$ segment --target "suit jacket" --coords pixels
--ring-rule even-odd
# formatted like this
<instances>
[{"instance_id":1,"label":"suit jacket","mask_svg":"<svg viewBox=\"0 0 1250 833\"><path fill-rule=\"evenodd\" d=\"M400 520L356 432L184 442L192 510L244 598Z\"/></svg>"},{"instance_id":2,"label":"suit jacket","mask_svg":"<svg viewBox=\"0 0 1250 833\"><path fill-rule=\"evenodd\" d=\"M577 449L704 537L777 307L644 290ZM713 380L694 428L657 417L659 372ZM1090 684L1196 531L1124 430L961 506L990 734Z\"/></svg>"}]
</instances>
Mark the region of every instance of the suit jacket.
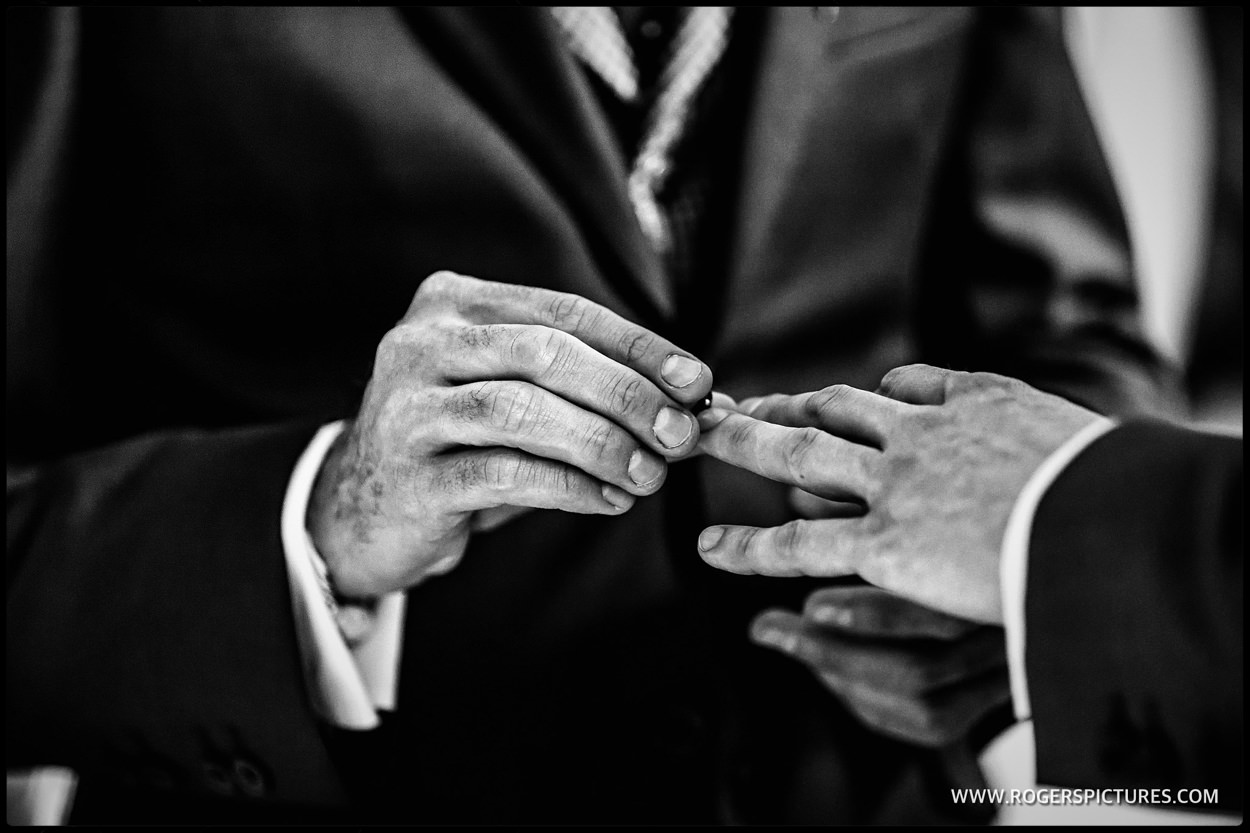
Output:
<instances>
[{"instance_id":1,"label":"suit jacket","mask_svg":"<svg viewBox=\"0 0 1250 833\"><path fill-rule=\"evenodd\" d=\"M1214 90L1215 130L1215 164L1209 204L1210 228L1203 282L1194 317L1192 342L1186 370L1189 394L1200 419L1232 399L1242 400L1244 383L1244 67L1244 10L1234 6L1206 6L1201 9L1201 21Z\"/></svg>"},{"instance_id":2,"label":"suit jacket","mask_svg":"<svg viewBox=\"0 0 1250 833\"><path fill-rule=\"evenodd\" d=\"M1064 786L1219 790L1219 809L1238 812L1243 806L1244 705L1243 700L1244 465L1242 440L1199 433L1162 423L1132 421L1096 441L1061 474L1039 505L1030 547L1026 608L1026 666L1036 737L1039 782Z\"/></svg>"},{"instance_id":3,"label":"suit jacket","mask_svg":"<svg viewBox=\"0 0 1250 833\"><path fill-rule=\"evenodd\" d=\"M438 269L579 293L669 337L712 363L718 388L738 396L846 383L872 387L887 368L914 360L1008 373L1112 413L1154 408L1165 376L1139 335L1122 217L1050 16L1031 10L902 9L772 10L766 16L740 163L736 219L724 241L730 266L698 322L677 315L624 193L624 167L585 80L541 9L215 9L12 11L9 191L9 422L8 555L6 761L67 763L84 774L79 819L185 818L336 806L403 821L829 821L957 819L930 754L867 732L798 666L745 643L748 618L767 605L799 603L807 585L711 574L694 553L698 529L710 522L773 524L790 518L781 488L704 461L674 466L665 490L618 519L536 513L473 541L463 566L411 593L396 714L363 738L319 726L303 690L278 533L279 508L293 462L319 423L355 413L379 337L399 318L423 277Z\"/></svg>"}]
</instances>

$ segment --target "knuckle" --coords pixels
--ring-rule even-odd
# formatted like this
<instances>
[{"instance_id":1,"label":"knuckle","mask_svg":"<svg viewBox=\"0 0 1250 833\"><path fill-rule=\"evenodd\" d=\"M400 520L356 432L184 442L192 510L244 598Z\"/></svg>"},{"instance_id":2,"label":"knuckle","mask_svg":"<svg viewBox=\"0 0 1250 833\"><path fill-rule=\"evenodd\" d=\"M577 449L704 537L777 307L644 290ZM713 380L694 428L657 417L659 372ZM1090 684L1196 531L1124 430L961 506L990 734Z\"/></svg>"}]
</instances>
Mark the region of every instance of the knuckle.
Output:
<instances>
[{"instance_id":1,"label":"knuckle","mask_svg":"<svg viewBox=\"0 0 1250 833\"><path fill-rule=\"evenodd\" d=\"M761 544L760 529L749 527L739 530L735 548L749 558L757 558L763 554Z\"/></svg>"},{"instance_id":2,"label":"knuckle","mask_svg":"<svg viewBox=\"0 0 1250 833\"><path fill-rule=\"evenodd\" d=\"M595 421L587 431L582 442L582 451L591 458L599 459L611 456L615 450L617 433L610 423Z\"/></svg>"},{"instance_id":3,"label":"knuckle","mask_svg":"<svg viewBox=\"0 0 1250 833\"><path fill-rule=\"evenodd\" d=\"M807 536L807 522L802 520L793 520L779 527L776 536L776 544L780 555L784 556L791 563L798 564L802 560L801 555Z\"/></svg>"},{"instance_id":4,"label":"knuckle","mask_svg":"<svg viewBox=\"0 0 1250 833\"><path fill-rule=\"evenodd\" d=\"M987 372L975 371L977 372L961 372L952 375L952 384L964 390L971 389L997 387L999 382L1003 378Z\"/></svg>"},{"instance_id":5,"label":"knuckle","mask_svg":"<svg viewBox=\"0 0 1250 833\"><path fill-rule=\"evenodd\" d=\"M445 297L451 294L457 286L466 279L462 276L449 270L439 270L426 277L420 284L417 291L417 295L429 299Z\"/></svg>"},{"instance_id":6,"label":"knuckle","mask_svg":"<svg viewBox=\"0 0 1250 833\"><path fill-rule=\"evenodd\" d=\"M1028 384L1019 379L992 373L977 373L978 385L1000 392L1008 398L1016 396L1030 389Z\"/></svg>"},{"instance_id":7,"label":"knuckle","mask_svg":"<svg viewBox=\"0 0 1250 833\"><path fill-rule=\"evenodd\" d=\"M531 354L528 358L528 365L534 368L543 378L558 375L572 364L573 351L572 346L573 338L565 333L551 328L543 328L539 332L531 336L530 341Z\"/></svg>"},{"instance_id":8,"label":"knuckle","mask_svg":"<svg viewBox=\"0 0 1250 833\"><path fill-rule=\"evenodd\" d=\"M505 324L495 324L486 327L490 334L492 343L500 356L521 367L528 368L539 366L545 355L547 348L547 340L544 332L548 328Z\"/></svg>"},{"instance_id":9,"label":"knuckle","mask_svg":"<svg viewBox=\"0 0 1250 833\"><path fill-rule=\"evenodd\" d=\"M608 395L608 405L613 415L622 417L630 415L636 411L644 399L646 390L644 381L641 377L625 374L617 375L609 384Z\"/></svg>"},{"instance_id":10,"label":"knuckle","mask_svg":"<svg viewBox=\"0 0 1250 833\"><path fill-rule=\"evenodd\" d=\"M507 347L508 356L518 367L533 368L541 368L547 352L547 339L542 329L537 328L521 327L514 330Z\"/></svg>"},{"instance_id":11,"label":"knuckle","mask_svg":"<svg viewBox=\"0 0 1250 833\"><path fill-rule=\"evenodd\" d=\"M756 435L755 424L749 420L732 420L732 424L728 426L727 441L730 446L737 449L751 449Z\"/></svg>"},{"instance_id":12,"label":"knuckle","mask_svg":"<svg viewBox=\"0 0 1250 833\"><path fill-rule=\"evenodd\" d=\"M557 495L570 495L577 492L578 480L573 470L565 466L551 466L545 478L548 488Z\"/></svg>"},{"instance_id":13,"label":"knuckle","mask_svg":"<svg viewBox=\"0 0 1250 833\"><path fill-rule=\"evenodd\" d=\"M813 466L814 449L823 436L823 432L815 428L807 427L798 429L788 435L782 446L782 457L789 475L798 483L807 483L814 477Z\"/></svg>"},{"instance_id":14,"label":"knuckle","mask_svg":"<svg viewBox=\"0 0 1250 833\"><path fill-rule=\"evenodd\" d=\"M567 467L548 464L532 458L523 458L518 460L516 468L515 483L519 488L539 491L544 493L560 495L568 493L572 487L571 472Z\"/></svg>"},{"instance_id":15,"label":"knuckle","mask_svg":"<svg viewBox=\"0 0 1250 833\"><path fill-rule=\"evenodd\" d=\"M914 363L908 365L900 366L892 369L883 376L879 387L882 392L889 395L903 385L913 376L921 372L925 365Z\"/></svg>"},{"instance_id":16,"label":"knuckle","mask_svg":"<svg viewBox=\"0 0 1250 833\"><path fill-rule=\"evenodd\" d=\"M822 391L809 396L803 401L802 411L803 415L812 419L819 419L822 415L825 402L825 398Z\"/></svg>"},{"instance_id":17,"label":"knuckle","mask_svg":"<svg viewBox=\"0 0 1250 833\"><path fill-rule=\"evenodd\" d=\"M893 397L897 391L906 370L906 368L894 368L886 373L882 378L878 386L878 391L883 395L889 397Z\"/></svg>"},{"instance_id":18,"label":"knuckle","mask_svg":"<svg viewBox=\"0 0 1250 833\"><path fill-rule=\"evenodd\" d=\"M403 328L398 327L389 331L382 336L375 351L374 363L373 367L375 376L393 367L399 363L401 356L406 349L405 338L400 332Z\"/></svg>"},{"instance_id":19,"label":"knuckle","mask_svg":"<svg viewBox=\"0 0 1250 833\"><path fill-rule=\"evenodd\" d=\"M547 317L554 327L567 332L579 330L585 324L590 307L590 302L579 296L568 293L556 293L548 303Z\"/></svg>"},{"instance_id":20,"label":"knuckle","mask_svg":"<svg viewBox=\"0 0 1250 833\"><path fill-rule=\"evenodd\" d=\"M492 386L488 394L487 417L491 425L504 432L511 433L519 432L530 424L533 416L534 396L529 389L521 385L504 383Z\"/></svg>"},{"instance_id":21,"label":"knuckle","mask_svg":"<svg viewBox=\"0 0 1250 833\"><path fill-rule=\"evenodd\" d=\"M836 384L824 388L813 398L817 404L817 412L821 413L841 405L851 396L852 387L844 384Z\"/></svg>"},{"instance_id":22,"label":"knuckle","mask_svg":"<svg viewBox=\"0 0 1250 833\"><path fill-rule=\"evenodd\" d=\"M945 382L947 393L953 395L958 394L963 395L990 390L997 390L1004 387L1003 383L1007 381L1006 377L1002 377L995 374L984 372L974 372L952 371L947 374Z\"/></svg>"},{"instance_id":23,"label":"knuckle","mask_svg":"<svg viewBox=\"0 0 1250 833\"><path fill-rule=\"evenodd\" d=\"M632 365L636 364L653 350L656 340L654 336L645 330L630 327L621 337L618 348L626 363Z\"/></svg>"},{"instance_id":24,"label":"knuckle","mask_svg":"<svg viewBox=\"0 0 1250 833\"><path fill-rule=\"evenodd\" d=\"M515 454L498 453L487 455L481 464L480 479L481 484L492 491L501 491L513 488L520 481L521 475L522 462Z\"/></svg>"},{"instance_id":25,"label":"knuckle","mask_svg":"<svg viewBox=\"0 0 1250 833\"><path fill-rule=\"evenodd\" d=\"M823 389L808 400L808 411L811 416L819 421L823 421L835 414L840 410L848 407L855 390L850 385L838 384Z\"/></svg>"},{"instance_id":26,"label":"knuckle","mask_svg":"<svg viewBox=\"0 0 1250 833\"><path fill-rule=\"evenodd\" d=\"M387 331L381 338L375 351L374 367L376 371L381 370L385 371L408 364L412 353L420 348L423 338L422 332L414 326L401 324Z\"/></svg>"}]
</instances>

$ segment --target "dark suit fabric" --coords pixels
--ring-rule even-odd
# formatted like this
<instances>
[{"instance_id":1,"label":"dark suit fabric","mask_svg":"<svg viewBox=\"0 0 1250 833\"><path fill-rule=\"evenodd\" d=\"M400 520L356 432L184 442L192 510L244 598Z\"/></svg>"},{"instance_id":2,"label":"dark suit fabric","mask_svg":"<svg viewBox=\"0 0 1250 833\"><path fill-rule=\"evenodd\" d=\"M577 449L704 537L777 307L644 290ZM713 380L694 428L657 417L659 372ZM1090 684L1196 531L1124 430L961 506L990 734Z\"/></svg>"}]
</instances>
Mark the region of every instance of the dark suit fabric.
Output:
<instances>
[{"instance_id":1,"label":"dark suit fabric","mask_svg":"<svg viewBox=\"0 0 1250 833\"><path fill-rule=\"evenodd\" d=\"M956 819L930 755L865 731L802 668L746 644L747 620L766 605L799 603L808 585L717 575L698 561L693 542L706 522L774 524L790 518L782 488L704 461L674 466L664 491L617 520L537 512L472 542L462 566L410 593L398 707L382 731L361 738L319 726L302 691L276 519L292 465L319 422L355 414L380 336L400 318L422 278L439 269L578 293L666 335L711 363L719 389L738 396L848 383L872 388L887 369L913 360L1007 373L1113 413L1154 409L1167 377L1141 339L1119 208L1050 17L1032 10L776 9L763 16L756 82L741 90L749 114L721 285L703 310L676 307L624 195L624 166L588 85L543 9L219 9L42 10L10 15L10 30L25 25L28 94L10 96L9 337L8 489L7 762L66 762L102 787L95 817L118 820L159 804L105 799L137 789L175 797L167 812L195 816L199 799L226 793L240 816L274 807L348 806L352 815L402 821L895 821ZM222 777L214 759L259 765L264 787Z\"/></svg>"},{"instance_id":2,"label":"dark suit fabric","mask_svg":"<svg viewBox=\"0 0 1250 833\"><path fill-rule=\"evenodd\" d=\"M1239 6L1203 6L1201 17L1214 91L1216 163L1210 197L1211 226L1204 277L1193 324L1193 340L1187 368L1187 386L1197 412L1235 393L1240 397L1244 382L1244 74L1244 10Z\"/></svg>"},{"instance_id":3,"label":"dark suit fabric","mask_svg":"<svg viewBox=\"0 0 1250 833\"><path fill-rule=\"evenodd\" d=\"M1243 722L1244 466L1242 440L1203 434L1158 422L1130 422L1096 441L1061 474L1039 505L1030 546L1026 609L1026 669L1036 734L1038 777L1042 783L1064 786L1219 789L1220 810L1242 810L1244 733Z\"/></svg>"}]
</instances>

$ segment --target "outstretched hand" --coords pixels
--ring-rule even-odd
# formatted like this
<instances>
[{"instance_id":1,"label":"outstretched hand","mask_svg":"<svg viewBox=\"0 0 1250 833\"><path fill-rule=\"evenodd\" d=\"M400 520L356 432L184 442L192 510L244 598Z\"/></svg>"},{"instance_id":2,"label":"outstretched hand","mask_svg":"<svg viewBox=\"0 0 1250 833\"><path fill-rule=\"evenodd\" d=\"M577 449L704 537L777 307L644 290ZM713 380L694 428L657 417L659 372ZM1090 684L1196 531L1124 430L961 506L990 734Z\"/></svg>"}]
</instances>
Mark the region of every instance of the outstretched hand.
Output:
<instances>
[{"instance_id":1,"label":"outstretched hand","mask_svg":"<svg viewBox=\"0 0 1250 833\"><path fill-rule=\"evenodd\" d=\"M1004 532L1015 501L1031 475L1055 449L1099 417L1091 411L1013 379L992 374L948 371L923 364L891 370L875 394L839 384L817 392L744 401L735 411L721 403L701 414L700 450L720 460L795 487L797 501L820 499L863 507L852 516L804 518L771 528L717 525L704 530L697 545L704 560L713 566L736 573L778 576L838 576L856 574L875 585L933 609L975 621L1000 624L1002 620L999 562Z\"/></svg>"}]
</instances>

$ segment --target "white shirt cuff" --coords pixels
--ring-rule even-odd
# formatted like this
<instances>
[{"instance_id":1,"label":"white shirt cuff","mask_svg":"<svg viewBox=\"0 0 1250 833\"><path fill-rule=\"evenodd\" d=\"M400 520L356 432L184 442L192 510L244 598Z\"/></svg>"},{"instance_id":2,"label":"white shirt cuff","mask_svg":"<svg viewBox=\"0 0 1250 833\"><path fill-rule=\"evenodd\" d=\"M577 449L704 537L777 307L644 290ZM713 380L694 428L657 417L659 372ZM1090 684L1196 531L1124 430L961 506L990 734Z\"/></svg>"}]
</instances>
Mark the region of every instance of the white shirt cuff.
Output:
<instances>
[{"instance_id":1,"label":"white shirt cuff","mask_svg":"<svg viewBox=\"0 0 1250 833\"><path fill-rule=\"evenodd\" d=\"M1025 671L1025 604L1028 567L1028 550L1034 517L1044 494L1070 462L1097 439L1116 426L1112 419L1099 418L1080 430L1051 454L1032 475L1016 499L1004 533L1000 562L1000 579L1011 691L1016 718L1021 721L1031 719L1031 708Z\"/></svg>"},{"instance_id":2,"label":"white shirt cuff","mask_svg":"<svg viewBox=\"0 0 1250 833\"><path fill-rule=\"evenodd\" d=\"M380 598L375 622L369 634L353 647L349 647L334 618L335 605L326 576L324 563L313 544L305 523L308 502L323 460L346 424L340 421L323 426L309 444L296 465L289 482L282 510L281 529L298 641L307 690L319 717L340 728L359 730L373 729L379 724L378 709L394 709L406 598L401 591Z\"/></svg>"}]
</instances>

